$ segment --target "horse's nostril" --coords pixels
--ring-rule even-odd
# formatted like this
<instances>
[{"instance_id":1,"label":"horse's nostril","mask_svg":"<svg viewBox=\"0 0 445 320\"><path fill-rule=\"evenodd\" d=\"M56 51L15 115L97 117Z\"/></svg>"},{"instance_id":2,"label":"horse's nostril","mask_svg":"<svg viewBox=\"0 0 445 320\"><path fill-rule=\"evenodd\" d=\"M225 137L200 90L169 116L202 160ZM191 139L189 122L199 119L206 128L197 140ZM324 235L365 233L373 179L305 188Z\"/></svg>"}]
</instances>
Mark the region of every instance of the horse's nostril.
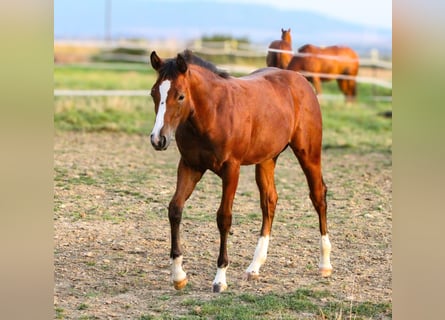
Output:
<instances>
[{"instance_id":1,"label":"horse's nostril","mask_svg":"<svg viewBox=\"0 0 445 320\"><path fill-rule=\"evenodd\" d=\"M165 148L167 140L165 136L161 136L160 139L159 145L161 148Z\"/></svg>"}]
</instances>

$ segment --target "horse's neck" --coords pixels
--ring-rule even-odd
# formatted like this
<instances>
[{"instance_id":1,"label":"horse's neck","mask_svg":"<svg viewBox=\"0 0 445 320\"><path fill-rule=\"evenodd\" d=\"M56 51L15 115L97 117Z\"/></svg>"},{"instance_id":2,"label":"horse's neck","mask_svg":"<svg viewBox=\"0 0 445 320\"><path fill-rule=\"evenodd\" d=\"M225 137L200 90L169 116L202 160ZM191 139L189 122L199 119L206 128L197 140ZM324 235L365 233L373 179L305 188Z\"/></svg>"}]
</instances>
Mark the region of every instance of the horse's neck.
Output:
<instances>
[{"instance_id":1,"label":"horse's neck","mask_svg":"<svg viewBox=\"0 0 445 320\"><path fill-rule=\"evenodd\" d=\"M289 34L285 34L287 35L284 35L282 40L290 44L290 46L292 41L291 39L291 35Z\"/></svg>"},{"instance_id":2,"label":"horse's neck","mask_svg":"<svg viewBox=\"0 0 445 320\"><path fill-rule=\"evenodd\" d=\"M198 131L205 132L209 126L211 126L214 122L217 115L216 105L219 103L218 99L218 95L211 91L216 87L213 83L212 79L205 78L202 74L198 73L194 73L192 79L193 83L190 87L190 91L193 103L193 107L192 122L194 126Z\"/></svg>"}]
</instances>

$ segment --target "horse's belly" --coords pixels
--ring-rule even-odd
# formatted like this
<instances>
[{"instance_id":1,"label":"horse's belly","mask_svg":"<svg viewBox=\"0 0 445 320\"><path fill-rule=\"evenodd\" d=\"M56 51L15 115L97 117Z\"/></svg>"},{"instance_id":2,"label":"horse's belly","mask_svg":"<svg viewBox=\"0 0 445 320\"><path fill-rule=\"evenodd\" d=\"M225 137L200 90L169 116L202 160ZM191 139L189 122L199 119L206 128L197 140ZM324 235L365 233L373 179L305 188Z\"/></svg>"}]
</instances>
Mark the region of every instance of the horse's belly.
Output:
<instances>
[{"instance_id":1,"label":"horse's belly","mask_svg":"<svg viewBox=\"0 0 445 320\"><path fill-rule=\"evenodd\" d=\"M288 137L283 135L279 137L277 136L271 135L268 137L263 137L260 139L252 142L248 147L241 161L241 165L248 165L260 163L266 160L272 159L279 155L287 146L289 141Z\"/></svg>"}]
</instances>

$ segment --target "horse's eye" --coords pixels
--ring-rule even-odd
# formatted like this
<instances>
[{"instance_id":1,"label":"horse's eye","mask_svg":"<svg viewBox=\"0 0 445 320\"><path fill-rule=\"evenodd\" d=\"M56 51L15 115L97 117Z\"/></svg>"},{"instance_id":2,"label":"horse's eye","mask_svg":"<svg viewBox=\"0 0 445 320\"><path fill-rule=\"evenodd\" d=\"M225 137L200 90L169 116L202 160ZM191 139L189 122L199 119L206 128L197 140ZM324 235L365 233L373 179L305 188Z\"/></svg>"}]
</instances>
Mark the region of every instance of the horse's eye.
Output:
<instances>
[{"instance_id":1,"label":"horse's eye","mask_svg":"<svg viewBox=\"0 0 445 320\"><path fill-rule=\"evenodd\" d=\"M184 94L180 94L178 97L178 101L181 102L185 99L185 95Z\"/></svg>"}]
</instances>

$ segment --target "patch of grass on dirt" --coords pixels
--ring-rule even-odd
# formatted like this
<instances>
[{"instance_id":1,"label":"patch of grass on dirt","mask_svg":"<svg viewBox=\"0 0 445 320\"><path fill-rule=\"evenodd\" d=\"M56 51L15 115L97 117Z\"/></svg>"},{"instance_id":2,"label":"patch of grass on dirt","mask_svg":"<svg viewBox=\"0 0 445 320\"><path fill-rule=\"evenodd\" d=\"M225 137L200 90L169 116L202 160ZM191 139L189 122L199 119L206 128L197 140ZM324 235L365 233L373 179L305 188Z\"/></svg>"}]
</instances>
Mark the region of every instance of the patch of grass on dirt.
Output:
<instances>
[{"instance_id":1,"label":"patch of grass on dirt","mask_svg":"<svg viewBox=\"0 0 445 320\"><path fill-rule=\"evenodd\" d=\"M186 299L180 304L188 309L188 316L178 317L181 319L197 319L201 318L224 319L259 319L266 318L295 319L296 315L300 315L304 314L311 318L320 319L342 319L342 315L350 319L378 318L391 316L391 303L376 303L366 302L345 304L337 302L329 301L333 299L332 295L327 291L319 291L302 288L290 294L285 294L271 293L262 295L247 293L237 294L226 292L208 301L204 301L191 298Z\"/></svg>"}]
</instances>

